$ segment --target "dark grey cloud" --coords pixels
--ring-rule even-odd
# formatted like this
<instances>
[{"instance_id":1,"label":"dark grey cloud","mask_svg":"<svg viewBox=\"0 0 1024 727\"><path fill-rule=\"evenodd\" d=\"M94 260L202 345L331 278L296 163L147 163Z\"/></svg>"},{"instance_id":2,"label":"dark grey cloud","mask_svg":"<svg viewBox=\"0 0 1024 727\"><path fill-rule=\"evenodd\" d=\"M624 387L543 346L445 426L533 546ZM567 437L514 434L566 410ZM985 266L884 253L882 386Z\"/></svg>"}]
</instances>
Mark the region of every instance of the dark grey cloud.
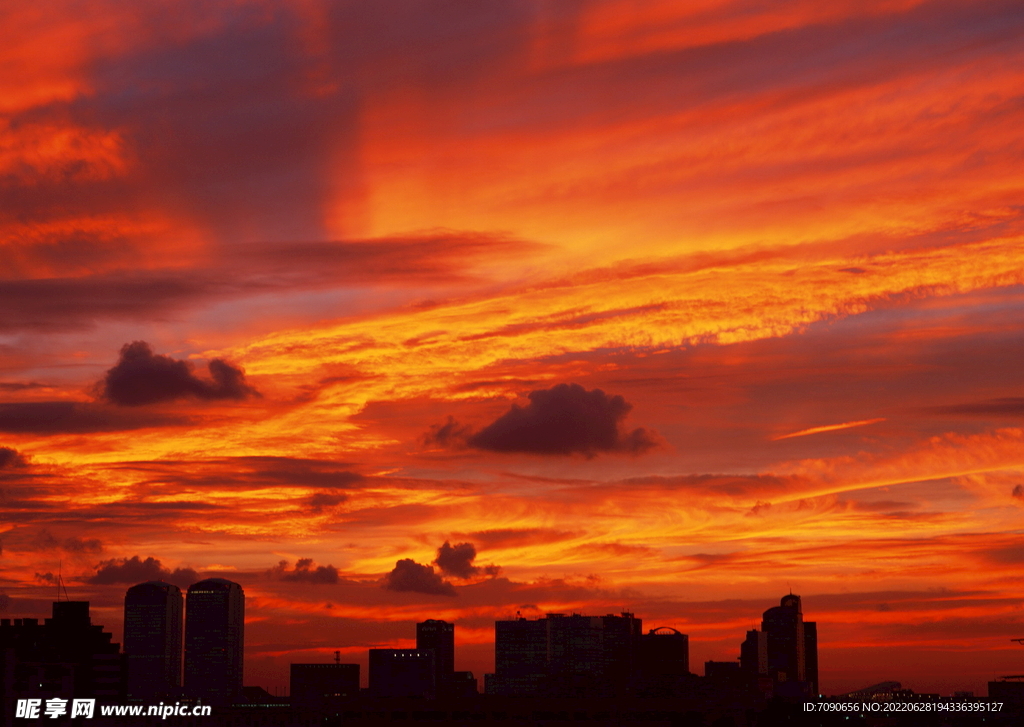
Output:
<instances>
[{"instance_id":1,"label":"dark grey cloud","mask_svg":"<svg viewBox=\"0 0 1024 727\"><path fill-rule=\"evenodd\" d=\"M445 541L442 546L438 549L435 563L440 569L443 574L467 579L479 573L480 568L473 565L477 553L474 545L468 542L451 545L449 541Z\"/></svg>"},{"instance_id":2,"label":"dark grey cloud","mask_svg":"<svg viewBox=\"0 0 1024 727\"><path fill-rule=\"evenodd\" d=\"M556 455L582 454L589 457L601 452L626 452L637 456L658 446L659 438L655 432L640 427L625 433L621 428L622 421L633 407L620 395L609 395L599 389L588 391L578 384L559 384L549 389L532 391L528 396L530 402L525 408L514 404L510 410L486 427L468 438L467 444L475 448L499 452L515 452Z\"/></svg>"},{"instance_id":3,"label":"dark grey cloud","mask_svg":"<svg viewBox=\"0 0 1024 727\"><path fill-rule=\"evenodd\" d=\"M12 448L6 447L0 447L0 469L24 466L25 462L24 458L20 455L18 451Z\"/></svg>"},{"instance_id":4,"label":"dark grey cloud","mask_svg":"<svg viewBox=\"0 0 1024 727\"><path fill-rule=\"evenodd\" d=\"M40 332L50 332L92 328L98 319L147 320L159 314L228 292L225 285L205 278L202 274L190 276L177 272L162 273L112 273L91 275L75 278L49 278L20 280L0 279L0 331L30 330Z\"/></svg>"},{"instance_id":5,"label":"dark grey cloud","mask_svg":"<svg viewBox=\"0 0 1024 727\"><path fill-rule=\"evenodd\" d=\"M314 493L306 501L311 510L318 513L323 511L326 508L334 507L344 502L348 499L347 495L336 493Z\"/></svg>"},{"instance_id":6,"label":"dark grey cloud","mask_svg":"<svg viewBox=\"0 0 1024 727\"><path fill-rule=\"evenodd\" d=\"M339 580L338 570L333 565L321 566L314 566L312 558L301 558L296 563L294 568L289 570L287 561L283 560L276 566L268 571L267 575L277 580L293 582L304 582L314 584L336 584Z\"/></svg>"},{"instance_id":7,"label":"dark grey cloud","mask_svg":"<svg viewBox=\"0 0 1024 727\"><path fill-rule=\"evenodd\" d=\"M136 555L130 558L112 559L100 562L96 567L97 573L86 581L98 585L133 584L153 580L162 580L185 588L201 579L198 573L190 568L178 568L172 571L163 567L160 561L152 557L142 560Z\"/></svg>"},{"instance_id":8,"label":"dark grey cloud","mask_svg":"<svg viewBox=\"0 0 1024 727\"><path fill-rule=\"evenodd\" d=\"M385 576L382 586L385 590L400 592L412 592L430 595L457 596L453 585L445 580L429 565L422 565L411 559L403 559L396 562L395 568Z\"/></svg>"},{"instance_id":9,"label":"dark grey cloud","mask_svg":"<svg viewBox=\"0 0 1024 727\"><path fill-rule=\"evenodd\" d=\"M136 461L124 463L119 467L140 473L148 484L173 485L189 488L209 486L254 489L268 487L306 487L328 490L355 488L371 480L349 469L354 464L327 460L273 456L248 456L201 460L189 460L187 470L184 466L186 462L175 460ZM327 500L321 500L320 505L328 504Z\"/></svg>"},{"instance_id":10,"label":"dark grey cloud","mask_svg":"<svg viewBox=\"0 0 1024 727\"><path fill-rule=\"evenodd\" d=\"M150 321L154 315L164 315L217 301L273 293L330 289L340 285L355 286L416 281L421 284L450 284L475 280L472 270L479 263L540 248L538 244L481 233L442 230L423 234L367 240L228 244L212 250L209 262L184 271L179 269L135 270L131 268L77 276L22 279L0 277L0 331L29 330L43 332L89 329L102 319ZM0 252L0 270L4 263Z\"/></svg>"},{"instance_id":11,"label":"dark grey cloud","mask_svg":"<svg viewBox=\"0 0 1024 727\"><path fill-rule=\"evenodd\" d=\"M19 547L12 546L12 549L39 550L49 550L60 549L70 553L100 553L103 549L102 541L93 537L85 539L75 536L64 538L55 537L48 529L43 528L30 540L26 541Z\"/></svg>"},{"instance_id":12,"label":"dark grey cloud","mask_svg":"<svg viewBox=\"0 0 1024 727\"><path fill-rule=\"evenodd\" d=\"M0 403L0 432L37 434L44 435L53 434L132 430L154 427L185 426L193 421L188 417L155 413L125 411L103 403L56 401L38 401L34 402Z\"/></svg>"},{"instance_id":13,"label":"dark grey cloud","mask_svg":"<svg viewBox=\"0 0 1024 727\"><path fill-rule=\"evenodd\" d=\"M259 394L246 383L242 370L219 359L212 359L208 364L210 380L202 379L194 375L191 362L153 353L149 345L143 341L135 341L122 347L119 360L115 366L107 371L102 383L102 395L108 400L120 406L137 406L187 398L214 400L219 399L242 399Z\"/></svg>"}]
</instances>

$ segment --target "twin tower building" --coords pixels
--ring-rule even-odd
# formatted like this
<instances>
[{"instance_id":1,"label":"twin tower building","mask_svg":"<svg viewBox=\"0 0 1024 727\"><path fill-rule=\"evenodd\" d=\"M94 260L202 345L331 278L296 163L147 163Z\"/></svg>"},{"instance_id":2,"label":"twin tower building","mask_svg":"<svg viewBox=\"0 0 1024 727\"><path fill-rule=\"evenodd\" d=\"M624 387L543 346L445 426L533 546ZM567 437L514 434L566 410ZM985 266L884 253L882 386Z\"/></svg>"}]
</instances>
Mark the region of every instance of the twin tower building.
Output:
<instances>
[{"instance_id":1,"label":"twin tower building","mask_svg":"<svg viewBox=\"0 0 1024 727\"><path fill-rule=\"evenodd\" d=\"M189 586L184 603L179 587L160 581L151 581L134 586L126 592L124 618L124 649L127 659L127 692L130 700L151 703L183 696L211 704L230 704L242 691L244 627L244 591L238 583L212 577ZM182 684L182 618L184 604L184 684Z\"/></svg>"}]
</instances>

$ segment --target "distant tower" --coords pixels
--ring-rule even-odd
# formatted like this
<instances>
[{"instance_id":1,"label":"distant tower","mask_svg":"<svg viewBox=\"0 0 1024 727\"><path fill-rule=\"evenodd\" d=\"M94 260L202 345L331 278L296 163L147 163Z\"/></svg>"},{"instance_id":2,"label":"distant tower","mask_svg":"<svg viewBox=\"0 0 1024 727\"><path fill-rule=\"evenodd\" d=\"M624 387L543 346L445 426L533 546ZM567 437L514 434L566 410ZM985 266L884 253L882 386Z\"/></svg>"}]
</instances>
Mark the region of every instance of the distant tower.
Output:
<instances>
[{"instance_id":1,"label":"distant tower","mask_svg":"<svg viewBox=\"0 0 1024 727\"><path fill-rule=\"evenodd\" d=\"M149 701L176 696L181 686L182 652L182 621L183 599L179 587L161 581L151 581L131 587L125 595L124 614L124 650L128 664L127 687L128 698L134 701Z\"/></svg>"},{"instance_id":2,"label":"distant tower","mask_svg":"<svg viewBox=\"0 0 1024 727\"><path fill-rule=\"evenodd\" d=\"M186 600L185 645L185 695L213 704L227 704L240 695L242 687L244 624L244 593L240 585L223 579L213 578L196 583L189 587Z\"/></svg>"},{"instance_id":3,"label":"distant tower","mask_svg":"<svg viewBox=\"0 0 1024 727\"><path fill-rule=\"evenodd\" d=\"M435 683L438 693L443 694L448 693L454 674L454 624L439 620L429 619L424 622L418 623L416 630L416 649L420 651L432 651L434 655Z\"/></svg>"}]
</instances>

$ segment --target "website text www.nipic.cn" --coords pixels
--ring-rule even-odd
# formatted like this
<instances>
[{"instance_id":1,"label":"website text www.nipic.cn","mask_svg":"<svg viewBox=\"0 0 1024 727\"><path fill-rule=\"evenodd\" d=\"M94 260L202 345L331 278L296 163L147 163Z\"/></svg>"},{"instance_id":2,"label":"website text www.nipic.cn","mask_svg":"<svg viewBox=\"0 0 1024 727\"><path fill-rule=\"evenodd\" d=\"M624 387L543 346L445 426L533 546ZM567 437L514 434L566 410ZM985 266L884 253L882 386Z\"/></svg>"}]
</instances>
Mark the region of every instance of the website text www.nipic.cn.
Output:
<instances>
[{"instance_id":1,"label":"website text www.nipic.cn","mask_svg":"<svg viewBox=\"0 0 1024 727\"><path fill-rule=\"evenodd\" d=\"M83 718L90 719L96 717L96 699L71 699L53 698L49 699L17 699L15 717L23 719L58 718L66 715L72 718ZM165 718L171 717L191 717L209 716L211 712L211 705L196 705L176 703L172 705L162 703L158 705L99 705L99 714L104 717L136 717L147 716Z\"/></svg>"}]
</instances>

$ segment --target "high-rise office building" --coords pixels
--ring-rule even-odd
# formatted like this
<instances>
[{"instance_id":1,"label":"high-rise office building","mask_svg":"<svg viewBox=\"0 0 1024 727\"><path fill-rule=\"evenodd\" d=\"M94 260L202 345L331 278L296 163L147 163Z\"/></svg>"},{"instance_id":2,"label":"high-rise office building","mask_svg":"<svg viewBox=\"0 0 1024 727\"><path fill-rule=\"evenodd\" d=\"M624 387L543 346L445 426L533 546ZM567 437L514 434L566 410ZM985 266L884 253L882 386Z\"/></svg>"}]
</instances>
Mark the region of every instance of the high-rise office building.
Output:
<instances>
[{"instance_id":1,"label":"high-rise office building","mask_svg":"<svg viewBox=\"0 0 1024 727\"><path fill-rule=\"evenodd\" d=\"M641 635L641 621L628 612L619 616L611 615L596 617L578 615L547 614L545 618L532 621L522 618L516 620L496 622L495 657L495 674L485 675L485 689L486 693L516 696L541 695L564 696L617 695L630 690L636 681Z\"/></svg>"},{"instance_id":2,"label":"high-rise office building","mask_svg":"<svg viewBox=\"0 0 1024 727\"><path fill-rule=\"evenodd\" d=\"M161 581L150 581L132 587L126 592L124 606L124 650L128 664L127 687L128 698L133 701L153 701L176 696L181 686L182 652L182 620L183 600L179 587Z\"/></svg>"},{"instance_id":3,"label":"high-rise office building","mask_svg":"<svg viewBox=\"0 0 1024 727\"><path fill-rule=\"evenodd\" d=\"M741 645L740 661L741 669L750 676L768 675L768 658L767 635L764 631L756 630L747 630L746 639Z\"/></svg>"},{"instance_id":4,"label":"high-rise office building","mask_svg":"<svg viewBox=\"0 0 1024 727\"><path fill-rule=\"evenodd\" d=\"M454 672L454 624L439 620L429 619L424 622L418 623L416 629L416 649L420 651L431 651L434 655L435 683L439 694L447 694L450 690Z\"/></svg>"},{"instance_id":5,"label":"high-rise office building","mask_svg":"<svg viewBox=\"0 0 1024 727\"><path fill-rule=\"evenodd\" d=\"M688 636L673 628L661 627L650 630L640 638L638 690L650 696L669 696L679 688L682 680L689 676L689 663Z\"/></svg>"},{"instance_id":6,"label":"high-rise office building","mask_svg":"<svg viewBox=\"0 0 1024 727\"><path fill-rule=\"evenodd\" d=\"M243 671L244 612L244 592L239 584L219 578L213 578L196 583L189 587L186 598L185 639L185 695L213 704L228 704L241 694Z\"/></svg>"},{"instance_id":7,"label":"high-rise office building","mask_svg":"<svg viewBox=\"0 0 1024 727\"><path fill-rule=\"evenodd\" d=\"M805 681L805 647L800 596L789 594L782 598L780 606L768 609L763 613L762 629L767 635L768 661L769 672L780 681Z\"/></svg>"},{"instance_id":8,"label":"high-rise office building","mask_svg":"<svg viewBox=\"0 0 1024 727\"><path fill-rule=\"evenodd\" d=\"M414 649L397 650L389 649L370 649L369 654L369 691L375 697L398 698L412 697L432 699L437 695L433 652Z\"/></svg>"},{"instance_id":9,"label":"high-rise office building","mask_svg":"<svg viewBox=\"0 0 1024 727\"><path fill-rule=\"evenodd\" d=\"M768 609L763 613L762 630L766 634L768 673L777 684L785 684L784 690L796 696L798 688L793 683L806 685L806 688L800 687L804 696L817 693L818 688L817 677L817 635L815 622L804 622L800 596L789 594L782 598L779 606Z\"/></svg>"},{"instance_id":10,"label":"high-rise office building","mask_svg":"<svg viewBox=\"0 0 1024 727\"><path fill-rule=\"evenodd\" d=\"M673 628L667 627L652 628L647 634L642 635L640 642L640 656L641 670L646 673L669 674L675 676L684 676L689 674L689 663L688 636Z\"/></svg>"},{"instance_id":11,"label":"high-rise office building","mask_svg":"<svg viewBox=\"0 0 1024 727\"><path fill-rule=\"evenodd\" d=\"M24 698L35 699L58 698L95 698L101 703L123 703L125 695L125 662L118 643L112 641L112 634L91 621L88 601L59 601L52 604L52 618L46 618L41 625L38 618L0 619L0 706L4 711L0 724L6 724L14 716L14 700Z\"/></svg>"},{"instance_id":12,"label":"high-rise office building","mask_svg":"<svg viewBox=\"0 0 1024 727\"><path fill-rule=\"evenodd\" d=\"M806 680L812 685L812 694L816 696L819 692L818 671L817 635L816 622L808 622L804 621L804 628L805 658L805 672Z\"/></svg>"}]
</instances>

